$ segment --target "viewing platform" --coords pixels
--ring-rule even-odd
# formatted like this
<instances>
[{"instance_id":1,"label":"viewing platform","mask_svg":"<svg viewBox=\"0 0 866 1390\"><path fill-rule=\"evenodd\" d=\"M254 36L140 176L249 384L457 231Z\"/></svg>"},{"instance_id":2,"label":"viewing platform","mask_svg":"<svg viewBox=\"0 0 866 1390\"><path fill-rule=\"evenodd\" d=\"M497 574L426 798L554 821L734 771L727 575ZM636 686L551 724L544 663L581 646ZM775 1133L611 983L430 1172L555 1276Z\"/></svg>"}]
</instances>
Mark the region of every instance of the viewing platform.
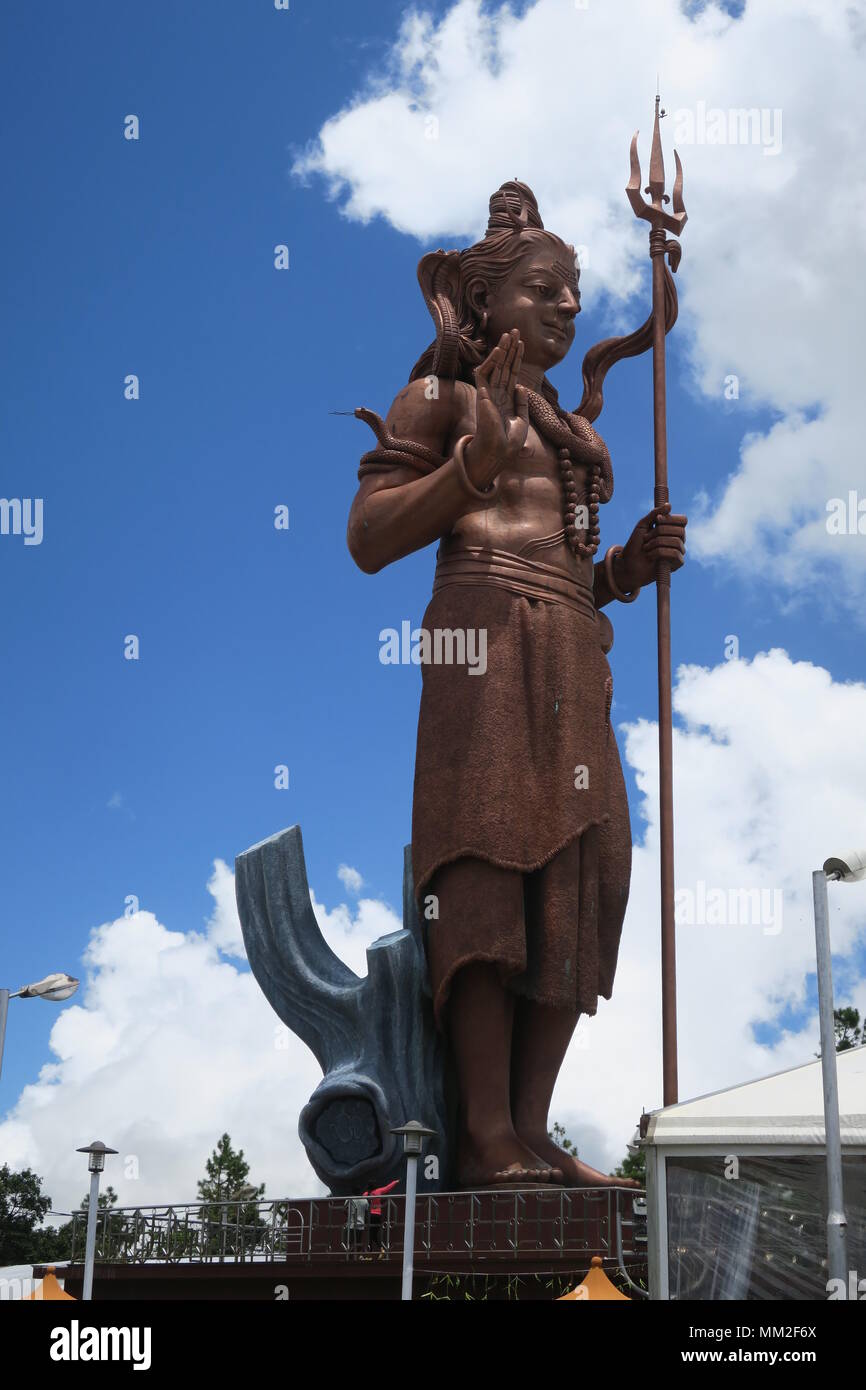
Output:
<instances>
[{"instance_id":1,"label":"viewing platform","mask_svg":"<svg viewBox=\"0 0 866 1390\"><path fill-rule=\"evenodd\" d=\"M94 1298L101 1300L158 1299L400 1298L405 1197L396 1194L381 1197L379 1220L352 1197L167 1205L102 1211L98 1215ZM586 1274L593 1256L601 1256L607 1273L631 1297L641 1297L646 1287L646 1211L644 1194L631 1188L525 1189L426 1194L416 1199L415 1297L499 1297L517 1296L549 1298ZM64 1272L66 1291L81 1296L86 1213L74 1214L72 1263Z\"/></svg>"}]
</instances>

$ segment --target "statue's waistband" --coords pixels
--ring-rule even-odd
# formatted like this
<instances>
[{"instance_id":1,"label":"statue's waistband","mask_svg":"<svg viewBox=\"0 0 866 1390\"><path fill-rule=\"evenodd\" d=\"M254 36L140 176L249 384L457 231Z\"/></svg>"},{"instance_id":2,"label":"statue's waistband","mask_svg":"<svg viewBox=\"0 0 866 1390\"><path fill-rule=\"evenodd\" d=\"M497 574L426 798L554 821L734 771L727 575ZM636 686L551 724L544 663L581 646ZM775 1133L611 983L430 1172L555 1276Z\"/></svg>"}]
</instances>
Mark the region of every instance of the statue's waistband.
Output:
<instances>
[{"instance_id":1,"label":"statue's waistband","mask_svg":"<svg viewBox=\"0 0 866 1390\"><path fill-rule=\"evenodd\" d=\"M559 568L494 548L464 547L438 559L433 586L433 594L450 585L483 583L506 589L520 595L546 601L563 603L595 622L596 612L592 587L581 579Z\"/></svg>"}]
</instances>

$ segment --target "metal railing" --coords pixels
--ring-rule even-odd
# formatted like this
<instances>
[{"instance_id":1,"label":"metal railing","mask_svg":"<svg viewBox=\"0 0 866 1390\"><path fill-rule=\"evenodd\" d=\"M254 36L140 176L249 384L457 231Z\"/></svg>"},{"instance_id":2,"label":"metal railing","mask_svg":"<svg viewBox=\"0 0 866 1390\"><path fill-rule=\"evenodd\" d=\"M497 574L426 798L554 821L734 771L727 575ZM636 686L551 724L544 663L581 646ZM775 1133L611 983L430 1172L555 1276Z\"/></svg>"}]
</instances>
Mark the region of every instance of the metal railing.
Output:
<instances>
[{"instance_id":1,"label":"metal railing","mask_svg":"<svg viewBox=\"0 0 866 1390\"><path fill-rule=\"evenodd\" d=\"M158 1205L100 1211L97 1220L96 1260L112 1263L282 1263L399 1258L403 1247L404 1198L398 1194L377 1198L382 1213L371 1212L369 1198L340 1197L288 1200ZM419 1196L416 1209L416 1264L548 1258L552 1264L597 1255L623 1263L646 1262L643 1196L632 1189L603 1188L439 1193ZM86 1211L72 1214L72 1263L81 1262L84 1250Z\"/></svg>"},{"instance_id":2,"label":"metal railing","mask_svg":"<svg viewBox=\"0 0 866 1390\"><path fill-rule=\"evenodd\" d=\"M209 1263L231 1261L280 1261L309 1254L309 1203L256 1201L244 1203L232 1202L158 1205L100 1211L97 1218L96 1259L105 1262L128 1263L167 1262ZM72 1263L81 1262L84 1253L87 1213L81 1210L72 1215Z\"/></svg>"}]
</instances>

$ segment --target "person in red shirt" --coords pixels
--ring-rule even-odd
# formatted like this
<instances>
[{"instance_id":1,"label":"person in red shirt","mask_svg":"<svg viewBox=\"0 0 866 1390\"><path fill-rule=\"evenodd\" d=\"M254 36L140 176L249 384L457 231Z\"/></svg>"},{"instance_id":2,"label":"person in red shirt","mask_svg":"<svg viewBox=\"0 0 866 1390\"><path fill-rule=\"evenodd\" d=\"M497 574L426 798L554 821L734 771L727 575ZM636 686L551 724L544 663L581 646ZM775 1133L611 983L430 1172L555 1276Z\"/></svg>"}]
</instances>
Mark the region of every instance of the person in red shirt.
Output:
<instances>
[{"instance_id":1,"label":"person in red shirt","mask_svg":"<svg viewBox=\"0 0 866 1390\"><path fill-rule=\"evenodd\" d=\"M399 1185L399 1180L395 1180L387 1185L365 1191L363 1195L369 1199L369 1218L370 1248L376 1247L380 1250L379 1258L383 1257L385 1253L381 1246L382 1206L381 1198Z\"/></svg>"}]
</instances>

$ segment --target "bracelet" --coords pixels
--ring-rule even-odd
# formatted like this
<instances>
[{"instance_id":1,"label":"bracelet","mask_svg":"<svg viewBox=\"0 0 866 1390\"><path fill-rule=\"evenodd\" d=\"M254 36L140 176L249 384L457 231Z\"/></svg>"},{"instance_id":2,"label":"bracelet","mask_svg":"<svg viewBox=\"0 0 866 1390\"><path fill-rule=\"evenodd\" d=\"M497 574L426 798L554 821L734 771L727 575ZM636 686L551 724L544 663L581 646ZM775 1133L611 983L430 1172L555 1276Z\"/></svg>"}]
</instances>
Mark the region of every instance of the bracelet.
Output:
<instances>
[{"instance_id":1,"label":"bracelet","mask_svg":"<svg viewBox=\"0 0 866 1390\"><path fill-rule=\"evenodd\" d=\"M613 576L613 561L624 551L622 546L616 545L609 548L604 559L604 569L609 589L614 598L623 603L631 603L636 599L641 591L640 585L629 593L624 593L617 584Z\"/></svg>"},{"instance_id":2,"label":"bracelet","mask_svg":"<svg viewBox=\"0 0 866 1390\"><path fill-rule=\"evenodd\" d=\"M484 500L488 500L495 489L495 483L490 483L486 489L479 489L470 480L466 467L464 455L465 447L474 439L474 435L465 435L458 440L454 447L453 458L457 468L458 477L464 489L470 496Z\"/></svg>"}]
</instances>

